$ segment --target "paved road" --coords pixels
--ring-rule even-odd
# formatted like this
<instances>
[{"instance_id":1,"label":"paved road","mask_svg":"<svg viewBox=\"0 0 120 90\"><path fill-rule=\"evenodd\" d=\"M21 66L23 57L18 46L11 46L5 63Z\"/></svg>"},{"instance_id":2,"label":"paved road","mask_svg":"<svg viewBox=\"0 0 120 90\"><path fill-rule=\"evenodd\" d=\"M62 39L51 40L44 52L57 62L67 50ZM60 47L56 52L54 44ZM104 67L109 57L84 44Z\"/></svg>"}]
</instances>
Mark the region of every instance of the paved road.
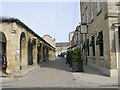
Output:
<instances>
[{"instance_id":1,"label":"paved road","mask_svg":"<svg viewBox=\"0 0 120 90\"><path fill-rule=\"evenodd\" d=\"M118 81L117 78L112 78L105 76L100 73L85 66L84 67L84 72L79 73L75 73L71 72L70 66L65 64L65 59L63 58L59 58L53 61L49 61L45 63L41 66L36 69L23 77L18 80L11 82L3 84L3 87L8 87L27 88L50 88L45 90L59 90L54 88L66 88L66 90L70 90L67 88L74 88L78 89L76 88L97 88L100 87L105 88L107 87L112 88L116 88L117 86ZM51 86L52 89L50 89ZM63 89L58 89L61 90Z\"/></svg>"}]
</instances>

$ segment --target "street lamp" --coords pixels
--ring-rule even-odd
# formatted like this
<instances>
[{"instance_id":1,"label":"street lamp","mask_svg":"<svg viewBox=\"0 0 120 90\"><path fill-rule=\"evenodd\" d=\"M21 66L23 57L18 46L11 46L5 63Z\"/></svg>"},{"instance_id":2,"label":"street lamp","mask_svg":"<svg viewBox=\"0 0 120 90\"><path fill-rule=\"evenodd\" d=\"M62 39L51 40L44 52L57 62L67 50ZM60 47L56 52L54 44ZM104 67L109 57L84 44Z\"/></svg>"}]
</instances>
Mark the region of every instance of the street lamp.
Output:
<instances>
[{"instance_id":1,"label":"street lamp","mask_svg":"<svg viewBox=\"0 0 120 90\"><path fill-rule=\"evenodd\" d=\"M87 45L87 38L88 28L88 24L84 22L82 24L81 22L80 28L80 32L81 34L85 34L85 45ZM88 61L87 58L87 48L85 48L85 52L86 64L86 66Z\"/></svg>"},{"instance_id":2,"label":"street lamp","mask_svg":"<svg viewBox=\"0 0 120 90\"><path fill-rule=\"evenodd\" d=\"M83 34L87 34L88 32L87 26L88 27L87 23L81 23L81 28L80 33Z\"/></svg>"},{"instance_id":3,"label":"street lamp","mask_svg":"<svg viewBox=\"0 0 120 90\"><path fill-rule=\"evenodd\" d=\"M87 38L88 28L88 24L84 22L82 23L80 24L82 25L77 26L76 29L77 32L80 32L80 34L85 34L85 46L87 43ZM86 64L87 66L87 48L85 48L85 52ZM78 39L78 47L80 47L80 43Z\"/></svg>"}]
</instances>

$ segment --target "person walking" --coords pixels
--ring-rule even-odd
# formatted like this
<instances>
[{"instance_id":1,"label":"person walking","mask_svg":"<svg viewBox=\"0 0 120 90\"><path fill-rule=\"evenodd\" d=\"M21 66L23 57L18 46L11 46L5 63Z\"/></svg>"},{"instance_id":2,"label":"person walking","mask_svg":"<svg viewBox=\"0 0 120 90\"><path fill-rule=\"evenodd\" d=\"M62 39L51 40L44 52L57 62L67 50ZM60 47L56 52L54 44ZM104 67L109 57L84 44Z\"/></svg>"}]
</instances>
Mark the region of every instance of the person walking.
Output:
<instances>
[{"instance_id":1,"label":"person walking","mask_svg":"<svg viewBox=\"0 0 120 90\"><path fill-rule=\"evenodd\" d=\"M2 70L6 70L7 66L6 54L4 52L2 55Z\"/></svg>"}]
</instances>

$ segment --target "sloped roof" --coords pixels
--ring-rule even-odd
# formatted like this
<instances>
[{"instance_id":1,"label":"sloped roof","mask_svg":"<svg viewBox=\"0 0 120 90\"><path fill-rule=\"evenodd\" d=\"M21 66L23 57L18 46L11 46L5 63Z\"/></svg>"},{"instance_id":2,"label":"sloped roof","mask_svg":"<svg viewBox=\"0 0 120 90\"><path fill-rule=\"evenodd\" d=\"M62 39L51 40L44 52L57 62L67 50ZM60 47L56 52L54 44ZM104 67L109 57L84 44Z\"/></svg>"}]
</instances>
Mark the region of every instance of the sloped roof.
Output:
<instances>
[{"instance_id":1,"label":"sloped roof","mask_svg":"<svg viewBox=\"0 0 120 90\"><path fill-rule=\"evenodd\" d=\"M6 22L13 23L11 22L16 22L17 24L22 26L23 27L29 32L30 32L34 35L40 39L44 42L48 44L50 46L55 49L53 46L52 46L41 37L37 34L31 29L26 25L18 19L17 18L7 17L0 17L0 23Z\"/></svg>"}]
</instances>

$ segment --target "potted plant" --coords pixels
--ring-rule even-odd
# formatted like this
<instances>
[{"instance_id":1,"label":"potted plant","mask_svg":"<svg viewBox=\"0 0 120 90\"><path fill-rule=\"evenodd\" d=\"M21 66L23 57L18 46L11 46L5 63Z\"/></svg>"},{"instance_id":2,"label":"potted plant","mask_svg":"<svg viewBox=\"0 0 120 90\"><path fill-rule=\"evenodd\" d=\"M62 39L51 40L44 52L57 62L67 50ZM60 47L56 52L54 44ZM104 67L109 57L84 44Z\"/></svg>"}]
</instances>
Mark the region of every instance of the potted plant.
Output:
<instances>
[{"instance_id":1,"label":"potted plant","mask_svg":"<svg viewBox=\"0 0 120 90\"><path fill-rule=\"evenodd\" d=\"M75 72L83 72L83 61L81 57L81 52L80 48L75 48L72 52L72 71Z\"/></svg>"}]
</instances>

